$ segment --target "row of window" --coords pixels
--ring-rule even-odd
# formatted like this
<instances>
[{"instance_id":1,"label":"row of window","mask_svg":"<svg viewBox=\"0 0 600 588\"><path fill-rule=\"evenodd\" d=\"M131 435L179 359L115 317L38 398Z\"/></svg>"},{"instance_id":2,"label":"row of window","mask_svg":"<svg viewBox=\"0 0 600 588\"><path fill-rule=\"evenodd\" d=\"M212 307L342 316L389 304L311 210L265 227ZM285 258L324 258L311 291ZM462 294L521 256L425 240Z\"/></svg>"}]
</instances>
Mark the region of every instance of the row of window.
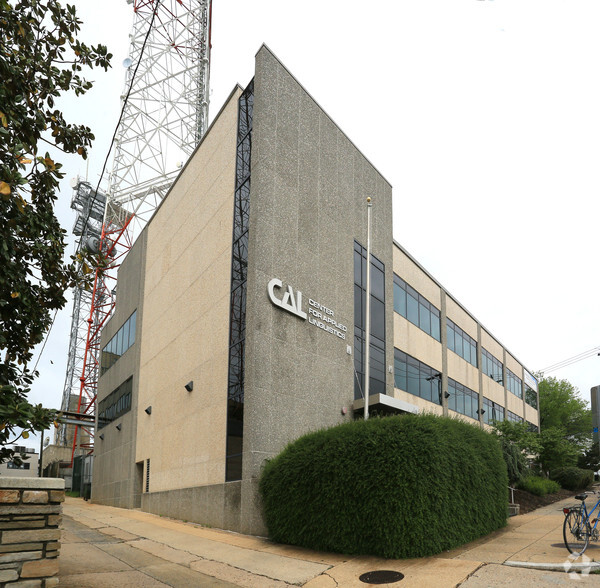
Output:
<instances>
[{"instance_id":1,"label":"row of window","mask_svg":"<svg viewBox=\"0 0 600 588\"><path fill-rule=\"evenodd\" d=\"M432 368L398 349L394 349L394 367L395 387L439 405L441 404L441 377L440 373Z\"/></svg>"},{"instance_id":2,"label":"row of window","mask_svg":"<svg viewBox=\"0 0 600 588\"><path fill-rule=\"evenodd\" d=\"M98 428L100 429L129 411L131 407L132 389L132 377L130 377L98 404Z\"/></svg>"},{"instance_id":3,"label":"row of window","mask_svg":"<svg viewBox=\"0 0 600 588\"><path fill-rule=\"evenodd\" d=\"M505 418L505 414L504 407L496 403L485 397L483 399L483 407L484 411L483 418L484 423L491 424L495 421L503 421Z\"/></svg>"},{"instance_id":4,"label":"row of window","mask_svg":"<svg viewBox=\"0 0 600 588\"><path fill-rule=\"evenodd\" d=\"M418 292L394 273L394 310L402 316L438 341L440 341L440 311ZM447 347L475 367L478 367L477 348L477 342L447 317ZM482 347L481 362L482 372L499 383L503 383L503 363ZM507 368L507 389L519 398L523 398L522 380ZM528 404L537 409L537 393L527 386L525 399ZM355 299L355 310L357 305Z\"/></svg>"},{"instance_id":5,"label":"row of window","mask_svg":"<svg viewBox=\"0 0 600 588\"><path fill-rule=\"evenodd\" d=\"M371 276L370 325L370 331L369 394L385 394L386 369L385 354L385 266L378 258L371 254L370 267ZM365 328L366 324L366 286L367 258L366 249L355 240L354 245L354 356L355 378L354 393L355 399L362 398L365 385L365 364L364 360L366 348Z\"/></svg>"},{"instance_id":6,"label":"row of window","mask_svg":"<svg viewBox=\"0 0 600 588\"><path fill-rule=\"evenodd\" d=\"M447 318L447 348L453 351L475 367L478 367L477 354L477 342L460 328L454 322Z\"/></svg>"},{"instance_id":7,"label":"row of window","mask_svg":"<svg viewBox=\"0 0 600 588\"><path fill-rule=\"evenodd\" d=\"M136 321L136 311L134 311L108 343L102 350L101 357L101 370L100 375L102 375L115 364L122 355L132 346L135 341Z\"/></svg>"},{"instance_id":8,"label":"row of window","mask_svg":"<svg viewBox=\"0 0 600 588\"><path fill-rule=\"evenodd\" d=\"M441 374L436 370L413 357L395 348L394 353L394 367L395 387L436 404L441 405ZM474 419L478 420L479 401L477 392L450 378L448 378L448 408L454 411ZM500 405L483 396L483 422L490 425L493 421L505 421L505 409ZM515 422L523 422L523 418L508 410L506 410L506 419ZM528 423L532 427L538 428L533 424Z\"/></svg>"},{"instance_id":9,"label":"row of window","mask_svg":"<svg viewBox=\"0 0 600 588\"><path fill-rule=\"evenodd\" d=\"M20 465L18 465L12 461L8 461L7 464L7 469L13 469L30 470L31 464L28 462L24 462Z\"/></svg>"},{"instance_id":10,"label":"row of window","mask_svg":"<svg viewBox=\"0 0 600 588\"><path fill-rule=\"evenodd\" d=\"M510 392L522 400L523 395L522 386L522 380L515 375L510 369L506 368L506 386L509 392Z\"/></svg>"},{"instance_id":11,"label":"row of window","mask_svg":"<svg viewBox=\"0 0 600 588\"><path fill-rule=\"evenodd\" d=\"M525 384L525 399L526 403L533 407L533 408L537 410L538 406L537 394L532 388Z\"/></svg>"},{"instance_id":12,"label":"row of window","mask_svg":"<svg viewBox=\"0 0 600 588\"><path fill-rule=\"evenodd\" d=\"M482 348L481 369L483 373L491 378L495 381L501 383L503 379L503 363L484 348Z\"/></svg>"},{"instance_id":13,"label":"row of window","mask_svg":"<svg viewBox=\"0 0 600 588\"><path fill-rule=\"evenodd\" d=\"M394 274L394 310L402 316L438 341L440 341L440 311L425 298L399 277Z\"/></svg>"},{"instance_id":14,"label":"row of window","mask_svg":"<svg viewBox=\"0 0 600 588\"><path fill-rule=\"evenodd\" d=\"M448 398L448 408L454 411L474 419L478 421L478 394L465 386L449 378L448 381L448 391L450 395Z\"/></svg>"}]
</instances>

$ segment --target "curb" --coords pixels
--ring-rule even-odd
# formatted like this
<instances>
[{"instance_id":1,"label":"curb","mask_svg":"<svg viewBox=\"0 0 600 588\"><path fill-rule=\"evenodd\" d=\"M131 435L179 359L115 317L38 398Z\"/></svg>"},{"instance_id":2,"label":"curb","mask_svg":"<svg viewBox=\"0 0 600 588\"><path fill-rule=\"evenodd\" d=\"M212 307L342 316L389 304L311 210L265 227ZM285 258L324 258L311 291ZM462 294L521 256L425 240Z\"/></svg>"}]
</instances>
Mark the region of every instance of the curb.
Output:
<instances>
[{"instance_id":1,"label":"curb","mask_svg":"<svg viewBox=\"0 0 600 588\"><path fill-rule=\"evenodd\" d=\"M596 562L580 563L572 563L567 560L563 563L543 563L529 562L509 561L503 562L506 566L540 570L545 571L576 572L584 572L588 573L600 570L600 563Z\"/></svg>"}]
</instances>

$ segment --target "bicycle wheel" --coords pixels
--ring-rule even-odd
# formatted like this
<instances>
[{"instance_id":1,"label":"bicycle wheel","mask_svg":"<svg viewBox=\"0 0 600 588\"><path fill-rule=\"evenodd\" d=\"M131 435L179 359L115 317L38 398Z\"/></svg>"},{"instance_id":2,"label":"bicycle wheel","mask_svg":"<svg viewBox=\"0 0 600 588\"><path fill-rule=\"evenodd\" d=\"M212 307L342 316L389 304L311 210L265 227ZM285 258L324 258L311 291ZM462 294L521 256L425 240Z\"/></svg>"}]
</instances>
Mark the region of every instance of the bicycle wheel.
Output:
<instances>
[{"instance_id":1,"label":"bicycle wheel","mask_svg":"<svg viewBox=\"0 0 600 588\"><path fill-rule=\"evenodd\" d=\"M575 554L580 555L584 553L588 545L591 531L588 521L584 519L581 510L571 510L566 516L563 525L563 536L565 545L569 552Z\"/></svg>"}]
</instances>

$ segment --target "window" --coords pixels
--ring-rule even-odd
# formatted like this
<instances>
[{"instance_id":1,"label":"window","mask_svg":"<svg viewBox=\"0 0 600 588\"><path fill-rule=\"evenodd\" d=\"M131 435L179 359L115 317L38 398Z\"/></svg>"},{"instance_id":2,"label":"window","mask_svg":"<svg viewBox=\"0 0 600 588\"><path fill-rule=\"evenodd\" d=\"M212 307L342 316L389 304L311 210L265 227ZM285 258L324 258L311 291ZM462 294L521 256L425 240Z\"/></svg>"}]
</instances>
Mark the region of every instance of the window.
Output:
<instances>
[{"instance_id":1,"label":"window","mask_svg":"<svg viewBox=\"0 0 600 588\"><path fill-rule=\"evenodd\" d=\"M483 399L483 408L485 411L483 415L484 423L492 425L494 421L504 421L504 407L496 403L485 397Z\"/></svg>"},{"instance_id":2,"label":"window","mask_svg":"<svg viewBox=\"0 0 600 588\"><path fill-rule=\"evenodd\" d=\"M447 318L447 344L449 349L476 367L478 367L477 356L477 345L476 341L461 329L454 322Z\"/></svg>"},{"instance_id":3,"label":"window","mask_svg":"<svg viewBox=\"0 0 600 588\"><path fill-rule=\"evenodd\" d=\"M441 404L441 374L436 370L405 353L397 349L394 349L394 383L395 387L439 405Z\"/></svg>"},{"instance_id":4,"label":"window","mask_svg":"<svg viewBox=\"0 0 600 588\"><path fill-rule=\"evenodd\" d=\"M510 369L506 368L506 386L509 391L513 394L519 398L523 398L522 384L522 380L515 375Z\"/></svg>"},{"instance_id":5,"label":"window","mask_svg":"<svg viewBox=\"0 0 600 588\"><path fill-rule=\"evenodd\" d=\"M481 369L483 373L498 383L503 384L503 364L494 356L484 348L482 348L482 352Z\"/></svg>"},{"instance_id":6,"label":"window","mask_svg":"<svg viewBox=\"0 0 600 588\"><path fill-rule=\"evenodd\" d=\"M448 381L448 391L450 395L448 399L448 408L454 411L474 419L478 421L478 394L465 386L449 378Z\"/></svg>"},{"instance_id":7,"label":"window","mask_svg":"<svg viewBox=\"0 0 600 588\"><path fill-rule=\"evenodd\" d=\"M525 384L525 399L526 403L536 409L538 408L537 393L529 385Z\"/></svg>"},{"instance_id":8,"label":"window","mask_svg":"<svg viewBox=\"0 0 600 588\"><path fill-rule=\"evenodd\" d=\"M20 465L18 465L12 461L8 461L7 464L7 469L13 469L30 470L30 468L31 464L29 462L25 462Z\"/></svg>"},{"instance_id":9,"label":"window","mask_svg":"<svg viewBox=\"0 0 600 588\"><path fill-rule=\"evenodd\" d=\"M135 341L136 315L136 311L134 311L117 332L104 347L101 354L101 371L100 375L102 375L131 347Z\"/></svg>"},{"instance_id":10,"label":"window","mask_svg":"<svg viewBox=\"0 0 600 588\"><path fill-rule=\"evenodd\" d=\"M100 429L129 411L131 407L132 385L132 376L106 397L98 403L98 428Z\"/></svg>"},{"instance_id":11,"label":"window","mask_svg":"<svg viewBox=\"0 0 600 588\"><path fill-rule=\"evenodd\" d=\"M415 325L438 341L440 341L440 311L432 304L398 276L394 274L394 310Z\"/></svg>"},{"instance_id":12,"label":"window","mask_svg":"<svg viewBox=\"0 0 600 588\"><path fill-rule=\"evenodd\" d=\"M539 427L536 425L528 421L525 421L527 425L527 429L530 433L531 432L539 433Z\"/></svg>"},{"instance_id":13,"label":"window","mask_svg":"<svg viewBox=\"0 0 600 588\"><path fill-rule=\"evenodd\" d=\"M240 480L242 478L243 421L244 417L245 343L249 226L249 206L250 200L253 109L254 90L252 80L239 99L238 106L236 168L233 219L230 308L228 381L227 410L226 461L225 481Z\"/></svg>"},{"instance_id":14,"label":"window","mask_svg":"<svg viewBox=\"0 0 600 588\"><path fill-rule=\"evenodd\" d=\"M521 423L523 422L523 418L514 413L507 409L506 414L506 419L509 421L514 422Z\"/></svg>"},{"instance_id":15,"label":"window","mask_svg":"<svg viewBox=\"0 0 600 588\"><path fill-rule=\"evenodd\" d=\"M370 371L369 394L386 394L385 343L385 268L383 263L371 254L371 293ZM355 380L355 399L363 398L364 380L365 326L366 310L366 281L367 261L366 249L355 241L354 246L354 346L354 359L356 375Z\"/></svg>"}]
</instances>

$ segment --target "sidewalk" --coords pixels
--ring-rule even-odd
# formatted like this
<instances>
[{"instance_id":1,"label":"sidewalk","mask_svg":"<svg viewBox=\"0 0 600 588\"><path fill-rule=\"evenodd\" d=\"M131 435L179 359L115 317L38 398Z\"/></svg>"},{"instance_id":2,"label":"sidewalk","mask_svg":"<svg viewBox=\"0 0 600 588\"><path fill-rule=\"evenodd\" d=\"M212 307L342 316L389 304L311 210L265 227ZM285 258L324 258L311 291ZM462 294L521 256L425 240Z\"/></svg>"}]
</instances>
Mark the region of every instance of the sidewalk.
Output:
<instances>
[{"instance_id":1,"label":"sidewalk","mask_svg":"<svg viewBox=\"0 0 600 588\"><path fill-rule=\"evenodd\" d=\"M283 588L289 586L304 586L308 588L365 587L370 585L359 581L360 574L377 570L394 570L404 574L404 579L396 583L378 585L394 587L463 587L572 585L574 578L563 572L534 569L523 569L523 565L546 566L553 563L561 569L570 562L562 540L563 506L574 504L572 498L511 519L507 527L477 541L434 557L408 560L389 560L365 556L356 557L317 552L273 543L266 539L207 528L142 512L103 506L68 497L65 501L59 578L61 588L180 587L212 587ZM577 574L578 586L600 585L600 575ZM600 562L600 544L592 542L585 555Z\"/></svg>"}]
</instances>

